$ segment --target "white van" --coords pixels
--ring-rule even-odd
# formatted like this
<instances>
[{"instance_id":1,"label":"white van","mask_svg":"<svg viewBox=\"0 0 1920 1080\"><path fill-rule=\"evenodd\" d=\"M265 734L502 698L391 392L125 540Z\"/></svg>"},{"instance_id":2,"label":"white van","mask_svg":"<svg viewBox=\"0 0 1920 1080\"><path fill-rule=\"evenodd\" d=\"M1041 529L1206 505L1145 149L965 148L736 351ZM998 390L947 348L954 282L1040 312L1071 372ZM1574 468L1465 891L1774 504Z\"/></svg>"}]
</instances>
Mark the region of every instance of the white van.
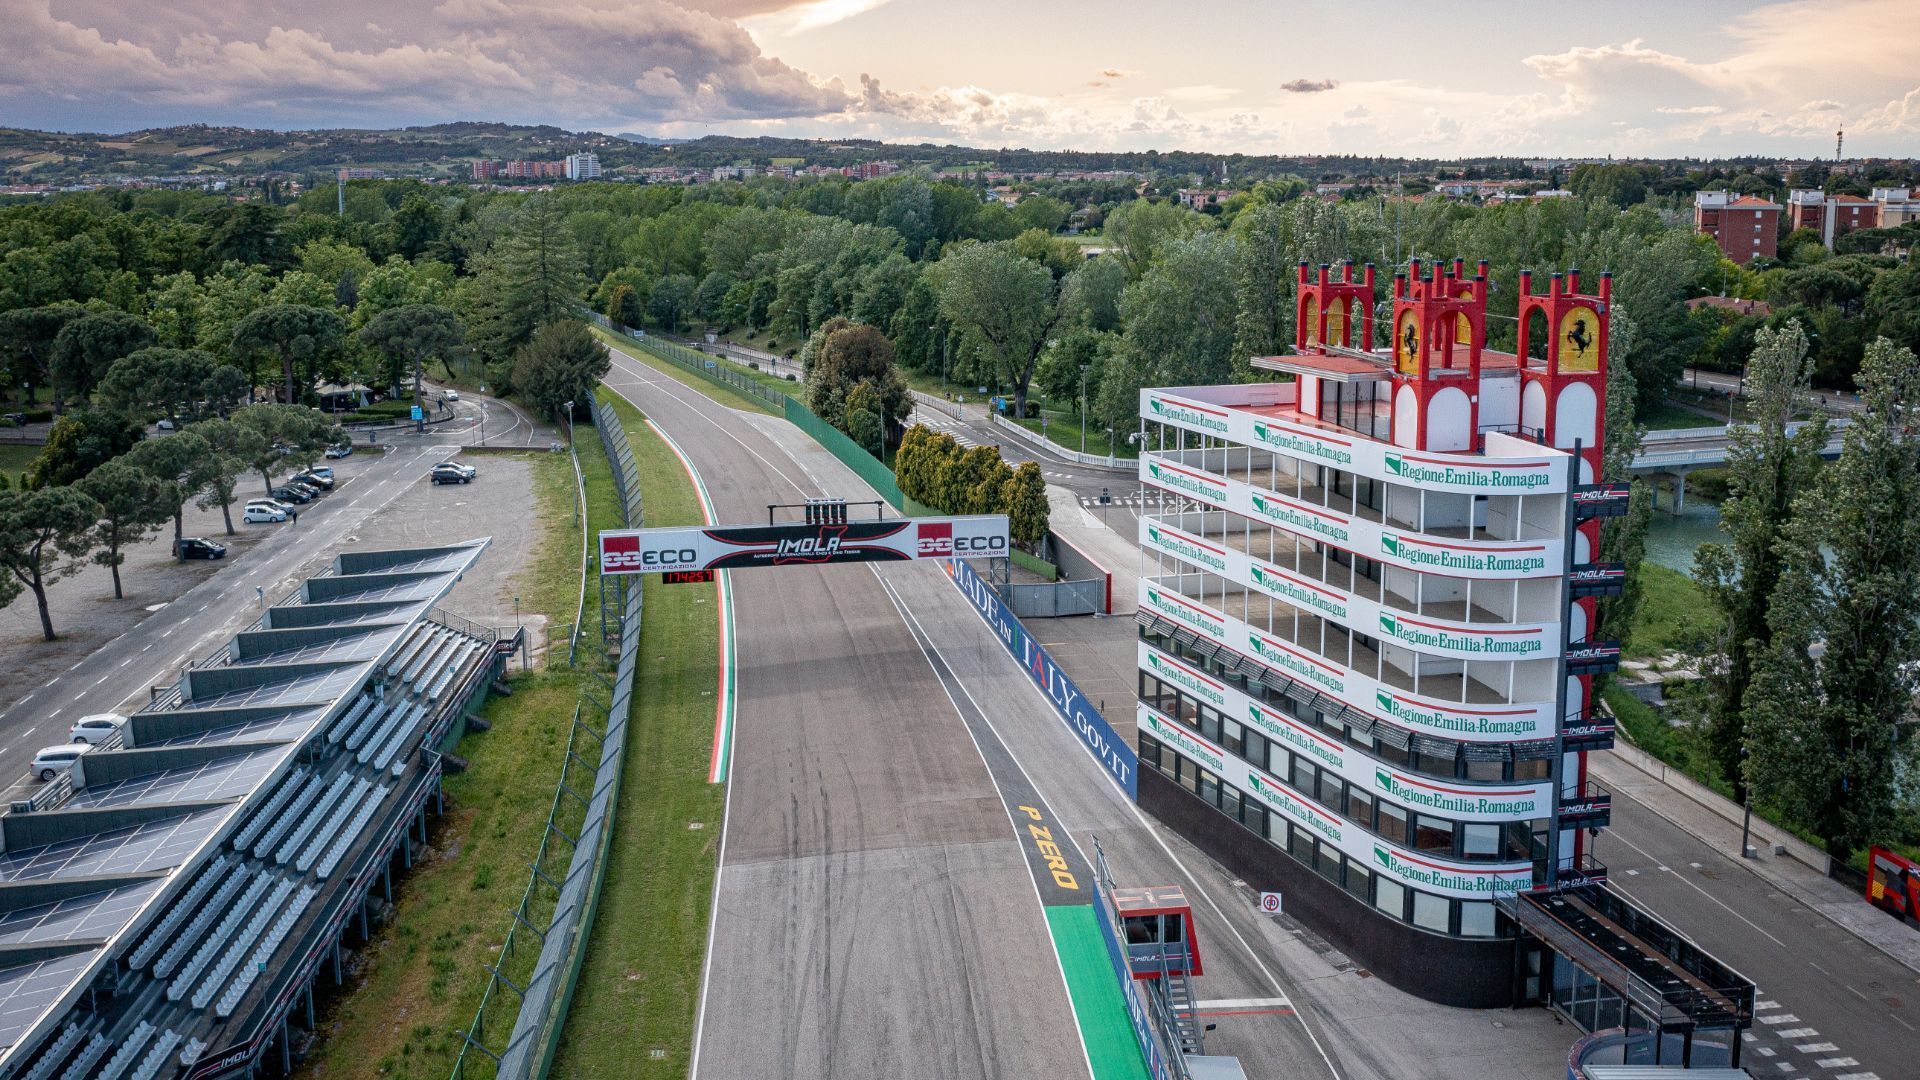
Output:
<instances>
[{"instance_id":1,"label":"white van","mask_svg":"<svg viewBox=\"0 0 1920 1080\"><path fill-rule=\"evenodd\" d=\"M42 749L36 755L30 767L31 774L43 781L51 781L61 773L67 772L80 757L93 747L88 743L71 743Z\"/></svg>"}]
</instances>

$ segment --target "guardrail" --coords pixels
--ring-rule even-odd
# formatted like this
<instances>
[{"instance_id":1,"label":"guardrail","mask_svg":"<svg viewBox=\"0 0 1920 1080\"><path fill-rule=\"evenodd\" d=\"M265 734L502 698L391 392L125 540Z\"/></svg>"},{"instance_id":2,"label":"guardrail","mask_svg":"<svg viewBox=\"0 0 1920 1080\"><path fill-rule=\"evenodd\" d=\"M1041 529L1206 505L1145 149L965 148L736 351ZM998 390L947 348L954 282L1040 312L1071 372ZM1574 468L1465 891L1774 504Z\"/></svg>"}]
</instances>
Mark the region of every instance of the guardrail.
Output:
<instances>
[{"instance_id":1,"label":"guardrail","mask_svg":"<svg viewBox=\"0 0 1920 1080\"><path fill-rule=\"evenodd\" d=\"M775 409L779 409L788 396L772 389L717 359L612 321L597 313L582 311L583 315L610 332L625 338L635 346L655 357L680 366L700 376Z\"/></svg>"},{"instance_id":2,"label":"guardrail","mask_svg":"<svg viewBox=\"0 0 1920 1080\"><path fill-rule=\"evenodd\" d=\"M574 711L561 772L525 890L489 975L480 1005L469 1028L455 1033L464 1041L451 1073L455 1079L530 1080L548 1075L584 957L603 883L620 788L626 729L636 675L643 603L643 590L634 586L619 595L618 663L611 683L594 673L609 697L603 705L589 689ZM633 527L641 524L637 469L616 414L596 401L595 420L612 463L623 522ZM489 1048L487 1024L510 1016L513 1023L502 1050ZM538 942L531 968L521 967L530 936ZM513 973L526 970L525 986L515 983ZM561 853L567 854L563 872L558 864Z\"/></svg>"},{"instance_id":3,"label":"guardrail","mask_svg":"<svg viewBox=\"0 0 1920 1080\"><path fill-rule=\"evenodd\" d=\"M991 424L1012 434L1054 456L1083 466L1129 473L1135 472L1138 467L1134 461L1111 455L1103 456L1084 454L1063 447L1047 438L1005 418L997 413L990 413Z\"/></svg>"},{"instance_id":4,"label":"guardrail","mask_svg":"<svg viewBox=\"0 0 1920 1080\"><path fill-rule=\"evenodd\" d=\"M955 419L963 419L963 413L958 405L950 401L916 390L909 389L909 393L913 401L923 406L945 414Z\"/></svg>"}]
</instances>

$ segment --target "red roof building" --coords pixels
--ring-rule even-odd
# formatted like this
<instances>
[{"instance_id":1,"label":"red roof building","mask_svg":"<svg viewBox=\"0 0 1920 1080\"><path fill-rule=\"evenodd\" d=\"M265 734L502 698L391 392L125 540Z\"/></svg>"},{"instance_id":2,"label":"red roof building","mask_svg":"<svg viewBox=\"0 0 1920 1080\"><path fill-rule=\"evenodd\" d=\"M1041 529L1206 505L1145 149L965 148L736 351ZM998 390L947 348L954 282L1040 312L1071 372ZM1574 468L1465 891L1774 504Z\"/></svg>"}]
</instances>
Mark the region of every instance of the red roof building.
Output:
<instances>
[{"instance_id":1,"label":"red roof building","mask_svg":"<svg viewBox=\"0 0 1920 1080\"><path fill-rule=\"evenodd\" d=\"M1737 264L1744 265L1759 257L1776 257L1782 206L1768 200L1748 195L1736 196L1727 191L1698 191L1695 200L1695 231L1713 236L1725 256Z\"/></svg>"}]
</instances>

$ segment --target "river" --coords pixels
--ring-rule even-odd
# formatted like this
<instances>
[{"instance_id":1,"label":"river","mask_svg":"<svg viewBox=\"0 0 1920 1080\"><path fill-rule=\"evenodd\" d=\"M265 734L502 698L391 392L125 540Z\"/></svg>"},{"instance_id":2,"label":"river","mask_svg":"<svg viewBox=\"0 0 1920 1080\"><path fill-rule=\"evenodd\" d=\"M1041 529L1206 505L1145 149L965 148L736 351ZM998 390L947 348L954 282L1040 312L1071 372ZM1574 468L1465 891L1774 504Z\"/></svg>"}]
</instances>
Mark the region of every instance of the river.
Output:
<instances>
[{"instance_id":1,"label":"river","mask_svg":"<svg viewBox=\"0 0 1920 1080\"><path fill-rule=\"evenodd\" d=\"M1710 542L1725 542L1728 538L1720 526L1720 511L1718 505L1705 499L1695 497L1688 500L1684 511L1676 516L1663 507L1655 511L1649 526L1646 541L1646 557L1653 562L1689 575L1692 570L1694 553L1700 545Z\"/></svg>"}]
</instances>

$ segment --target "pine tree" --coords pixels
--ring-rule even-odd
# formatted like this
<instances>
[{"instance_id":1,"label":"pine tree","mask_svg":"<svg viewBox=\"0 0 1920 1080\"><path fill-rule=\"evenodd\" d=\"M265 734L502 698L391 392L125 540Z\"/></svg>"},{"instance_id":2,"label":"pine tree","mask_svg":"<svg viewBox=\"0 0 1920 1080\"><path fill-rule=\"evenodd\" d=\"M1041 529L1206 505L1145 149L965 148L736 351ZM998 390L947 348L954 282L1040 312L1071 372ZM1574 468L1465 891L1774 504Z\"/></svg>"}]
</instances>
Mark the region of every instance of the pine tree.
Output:
<instances>
[{"instance_id":1,"label":"pine tree","mask_svg":"<svg viewBox=\"0 0 1920 1080\"><path fill-rule=\"evenodd\" d=\"M1771 646L1759 652L1747 700L1752 752L1745 762L1745 778L1757 797L1814 830L1837 861L1885 836L1899 816L1900 776L1913 751L1913 697L1920 680L1920 451L1913 408L1920 404L1920 363L1913 352L1881 338L1868 348L1857 380L1864 406L1847 429L1841 455L1817 484L1801 491L1781 549L1786 564L1771 597Z\"/></svg>"}]
</instances>

